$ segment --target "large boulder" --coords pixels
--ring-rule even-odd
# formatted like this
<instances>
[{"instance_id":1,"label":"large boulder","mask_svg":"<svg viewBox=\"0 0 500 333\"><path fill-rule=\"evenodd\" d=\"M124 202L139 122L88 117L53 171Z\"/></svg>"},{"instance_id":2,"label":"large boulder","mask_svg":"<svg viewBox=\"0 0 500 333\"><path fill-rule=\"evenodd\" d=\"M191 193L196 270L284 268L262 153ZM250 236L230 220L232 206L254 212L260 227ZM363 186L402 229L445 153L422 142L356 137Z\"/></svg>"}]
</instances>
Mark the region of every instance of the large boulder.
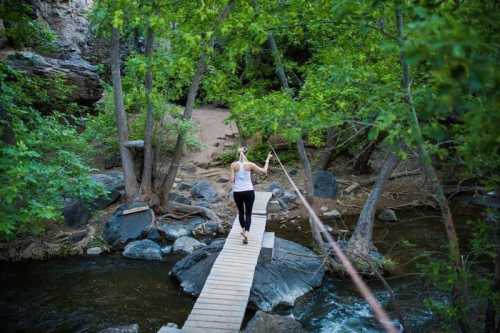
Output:
<instances>
[{"instance_id":1,"label":"large boulder","mask_svg":"<svg viewBox=\"0 0 500 333\"><path fill-rule=\"evenodd\" d=\"M377 216L378 219L385 222L397 222L398 220L398 218L395 211L391 209L387 208L385 208L380 211Z\"/></svg>"},{"instance_id":2,"label":"large boulder","mask_svg":"<svg viewBox=\"0 0 500 333\"><path fill-rule=\"evenodd\" d=\"M217 201L219 199L218 196L217 192L211 182L207 180L202 180L196 182L192 185L191 192L192 197L196 199L201 199L210 203Z\"/></svg>"},{"instance_id":3,"label":"large boulder","mask_svg":"<svg viewBox=\"0 0 500 333\"><path fill-rule=\"evenodd\" d=\"M120 206L105 224L104 228L103 237L106 241L109 244L114 248L121 248L131 241L146 237L149 231L153 228L154 214L152 210L150 209L126 215L122 215L123 211L144 205L140 203L136 203L129 205L125 204Z\"/></svg>"},{"instance_id":4,"label":"large boulder","mask_svg":"<svg viewBox=\"0 0 500 333\"><path fill-rule=\"evenodd\" d=\"M201 224L205 223L204 219L199 217L195 217L187 221L170 219L164 220L157 227L161 234L163 234L166 239L170 241L174 241L179 238L184 236L188 236L192 235L193 231Z\"/></svg>"},{"instance_id":5,"label":"large boulder","mask_svg":"<svg viewBox=\"0 0 500 333\"><path fill-rule=\"evenodd\" d=\"M121 196L121 192L124 188L124 184L123 173L120 171L111 171L104 173L94 174L91 176L94 181L102 186L106 193L96 198L91 202L86 203L86 202L80 199L76 199L68 198L64 200L63 216L66 225L72 227L78 227L87 223L91 216L91 211L97 209L102 209L107 207L118 200Z\"/></svg>"},{"instance_id":6,"label":"large boulder","mask_svg":"<svg viewBox=\"0 0 500 333\"><path fill-rule=\"evenodd\" d=\"M74 227L79 227L84 225L90 220L91 216L91 209L88 204L87 204L81 200L77 199L66 198L64 201L63 213L65 226Z\"/></svg>"},{"instance_id":7,"label":"large boulder","mask_svg":"<svg viewBox=\"0 0 500 333\"><path fill-rule=\"evenodd\" d=\"M62 77L68 85L72 87L71 91L73 100L80 104L87 105L92 105L102 97L103 90L96 67L79 57L75 57L67 60L44 57L38 54L31 52L26 51L14 53L7 58L8 64L17 69L25 72L29 74L45 77Z\"/></svg>"},{"instance_id":8,"label":"large boulder","mask_svg":"<svg viewBox=\"0 0 500 333\"><path fill-rule=\"evenodd\" d=\"M198 295L203 287L204 283L210 272L212 266L223 246L225 241L224 239L216 239L208 245L196 250L192 254L185 257L175 264L170 273L174 277L181 283L181 286L185 292L194 295Z\"/></svg>"},{"instance_id":9,"label":"large boulder","mask_svg":"<svg viewBox=\"0 0 500 333\"><path fill-rule=\"evenodd\" d=\"M332 199L336 197L336 179L334 174L328 171L321 170L316 172L313 176L313 182L314 190L313 195L319 197Z\"/></svg>"},{"instance_id":10,"label":"large boulder","mask_svg":"<svg viewBox=\"0 0 500 333\"><path fill-rule=\"evenodd\" d=\"M270 262L259 261L256 269L250 297L250 302L263 311L270 311L278 305L293 306L296 299L316 287L320 286L325 272L321 258L309 249L296 243L276 237L274 257ZM199 295L213 264L223 246L223 240L216 240L209 245L194 252L176 263L171 272L172 276L179 280L184 291L193 295Z\"/></svg>"},{"instance_id":11,"label":"large boulder","mask_svg":"<svg viewBox=\"0 0 500 333\"><path fill-rule=\"evenodd\" d=\"M185 236L179 238L174 242L173 247L173 252L180 252L191 253L195 250L204 246L205 246L205 244L191 237Z\"/></svg>"},{"instance_id":12,"label":"large boulder","mask_svg":"<svg viewBox=\"0 0 500 333\"><path fill-rule=\"evenodd\" d=\"M94 174L91 176L94 181L102 185L107 193L104 195L99 197L94 200L93 206L98 209L103 209L107 207L117 201L121 196L121 192L125 189L123 172L119 171L109 171L105 173Z\"/></svg>"},{"instance_id":13,"label":"large boulder","mask_svg":"<svg viewBox=\"0 0 500 333\"><path fill-rule=\"evenodd\" d=\"M270 332L277 333L307 333L307 331L303 329L302 325L291 316L285 316L269 314L261 311L257 311L255 315L248 323L243 333L266 333Z\"/></svg>"},{"instance_id":14,"label":"large boulder","mask_svg":"<svg viewBox=\"0 0 500 333\"><path fill-rule=\"evenodd\" d=\"M158 244L151 240L145 239L146 240L133 241L126 245L123 252L123 256L134 259L155 260L162 260L162 248Z\"/></svg>"}]
</instances>

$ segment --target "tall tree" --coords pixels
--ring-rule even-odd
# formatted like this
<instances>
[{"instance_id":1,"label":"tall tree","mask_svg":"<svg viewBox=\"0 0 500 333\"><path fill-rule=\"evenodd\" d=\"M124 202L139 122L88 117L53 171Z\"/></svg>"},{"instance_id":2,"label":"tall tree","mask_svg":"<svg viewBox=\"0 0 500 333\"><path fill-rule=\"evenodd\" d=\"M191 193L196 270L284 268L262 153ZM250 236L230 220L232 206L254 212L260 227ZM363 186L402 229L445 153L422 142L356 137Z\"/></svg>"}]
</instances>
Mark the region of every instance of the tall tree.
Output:
<instances>
[{"instance_id":1,"label":"tall tree","mask_svg":"<svg viewBox=\"0 0 500 333\"><path fill-rule=\"evenodd\" d=\"M153 104L152 99L153 73L153 58L154 31L150 22L147 27L146 38L146 46L145 50L146 60L145 93L146 97L146 113L147 111L144 139L144 162L141 186L142 194L147 197L151 196L152 186L153 164L153 149L152 145L153 137Z\"/></svg>"},{"instance_id":2,"label":"tall tree","mask_svg":"<svg viewBox=\"0 0 500 333\"><path fill-rule=\"evenodd\" d=\"M197 95L199 90L199 87L207 66L208 51L213 48L217 33L221 23L227 18L235 2L231 0L223 9L216 20L214 32L209 39L207 44L202 44L201 53L198 60L195 73L192 79L189 89L186 103L182 117L183 121L188 121L191 119L195 101ZM160 192L160 202L162 207L165 208L168 206L168 196L172 188L180 165L186 138L186 132L180 131L177 137L174 154L172 156L168 172L164 177L161 183Z\"/></svg>"},{"instance_id":3,"label":"tall tree","mask_svg":"<svg viewBox=\"0 0 500 333\"><path fill-rule=\"evenodd\" d=\"M124 106L121 76L120 61L120 33L118 27L113 24L111 35L111 69L116 119L118 130L118 136L122 165L124 174L126 197L129 202L135 199L138 193L138 185L133 162L133 156L131 152L125 145L128 140L128 128L127 117Z\"/></svg>"}]
</instances>

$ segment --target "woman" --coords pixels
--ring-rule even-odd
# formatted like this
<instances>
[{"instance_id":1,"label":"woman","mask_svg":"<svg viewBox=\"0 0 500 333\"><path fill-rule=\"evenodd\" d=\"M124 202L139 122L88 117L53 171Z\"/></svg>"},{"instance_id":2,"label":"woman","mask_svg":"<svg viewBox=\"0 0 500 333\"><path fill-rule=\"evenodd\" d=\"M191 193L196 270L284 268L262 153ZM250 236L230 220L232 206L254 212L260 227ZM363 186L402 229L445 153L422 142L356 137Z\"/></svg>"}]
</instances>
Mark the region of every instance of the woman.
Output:
<instances>
[{"instance_id":1,"label":"woman","mask_svg":"<svg viewBox=\"0 0 500 333\"><path fill-rule=\"evenodd\" d=\"M249 162L246 156L247 148L241 146L238 150L239 154L239 160L231 164L231 181L233 185L233 197L238 209L239 222L242 229L241 235L242 235L244 244L248 244L248 233L250 229L252 209L255 198L255 193L251 178L251 171L261 172L262 173L267 174L269 162L272 155L269 153L263 168L259 167L255 163Z\"/></svg>"}]
</instances>

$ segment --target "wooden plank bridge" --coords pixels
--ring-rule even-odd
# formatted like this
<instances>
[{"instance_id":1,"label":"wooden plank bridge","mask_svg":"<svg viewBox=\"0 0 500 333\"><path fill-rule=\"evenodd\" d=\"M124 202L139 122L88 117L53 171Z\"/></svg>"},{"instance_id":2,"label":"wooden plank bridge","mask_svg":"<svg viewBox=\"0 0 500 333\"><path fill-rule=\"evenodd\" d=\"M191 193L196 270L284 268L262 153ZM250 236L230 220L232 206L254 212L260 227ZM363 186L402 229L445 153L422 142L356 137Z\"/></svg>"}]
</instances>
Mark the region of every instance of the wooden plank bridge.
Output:
<instances>
[{"instance_id":1,"label":"wooden plank bridge","mask_svg":"<svg viewBox=\"0 0 500 333\"><path fill-rule=\"evenodd\" d=\"M182 329L183 332L194 333L239 332L247 306L256 266L262 247L266 223L267 204L273 193L267 192L255 192L255 198L251 226L248 238L248 244L242 244L241 228L237 216L222 250L216 259L202 290L195 304Z\"/></svg>"}]
</instances>

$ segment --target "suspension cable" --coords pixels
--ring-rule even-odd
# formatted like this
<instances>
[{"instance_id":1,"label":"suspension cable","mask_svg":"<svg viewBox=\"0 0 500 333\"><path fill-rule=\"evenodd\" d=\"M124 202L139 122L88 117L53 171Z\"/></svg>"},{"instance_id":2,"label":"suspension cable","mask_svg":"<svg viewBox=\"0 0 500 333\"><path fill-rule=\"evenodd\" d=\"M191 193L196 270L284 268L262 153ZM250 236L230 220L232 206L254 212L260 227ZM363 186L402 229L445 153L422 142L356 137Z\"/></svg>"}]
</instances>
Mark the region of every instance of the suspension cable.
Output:
<instances>
[{"instance_id":1,"label":"suspension cable","mask_svg":"<svg viewBox=\"0 0 500 333\"><path fill-rule=\"evenodd\" d=\"M268 142L271 149L288 180L301 200L312 219L333 249L335 254L350 276L354 284L362 296L368 303L372 309L377 319L386 331L390 333L397 333L397 332L387 314L373 294L370 289L353 266L340 247L330 234L327 231L324 225L300 191L280 160L274 148L270 142Z\"/></svg>"}]
</instances>

